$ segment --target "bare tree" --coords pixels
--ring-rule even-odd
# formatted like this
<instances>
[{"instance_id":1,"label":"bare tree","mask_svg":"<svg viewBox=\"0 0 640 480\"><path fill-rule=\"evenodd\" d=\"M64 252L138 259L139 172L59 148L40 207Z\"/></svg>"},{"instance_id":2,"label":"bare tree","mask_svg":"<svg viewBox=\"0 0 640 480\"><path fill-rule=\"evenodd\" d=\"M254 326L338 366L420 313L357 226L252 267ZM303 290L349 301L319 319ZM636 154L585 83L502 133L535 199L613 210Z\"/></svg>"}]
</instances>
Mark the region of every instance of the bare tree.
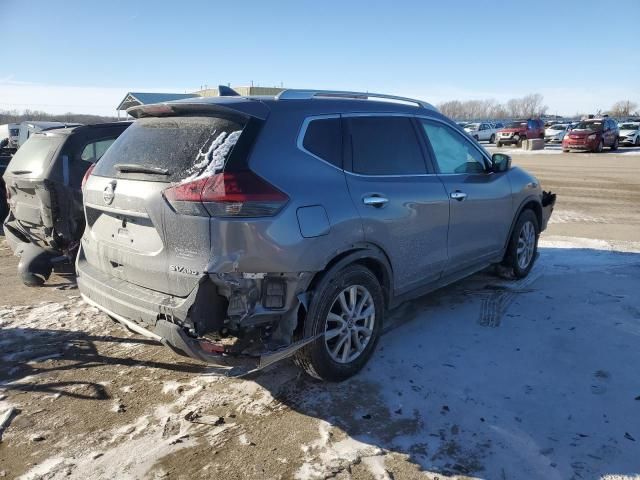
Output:
<instances>
[{"instance_id":1,"label":"bare tree","mask_svg":"<svg viewBox=\"0 0 640 480\"><path fill-rule=\"evenodd\" d=\"M4 111L0 109L0 124L13 123L19 123L25 121L57 121L69 123L80 123L84 124L99 123L115 121L116 117L109 117L86 114L77 114L69 112L61 115L50 114L45 112L32 110L27 110L20 112L17 110Z\"/></svg>"},{"instance_id":2,"label":"bare tree","mask_svg":"<svg viewBox=\"0 0 640 480\"><path fill-rule=\"evenodd\" d=\"M504 104L500 103L493 99L460 101L454 100L442 103L438 107L442 113L452 118L460 120L499 119L527 117L537 117L545 114L549 107L543 105L543 96L540 94L530 94L524 97L511 99Z\"/></svg>"},{"instance_id":3,"label":"bare tree","mask_svg":"<svg viewBox=\"0 0 640 480\"><path fill-rule=\"evenodd\" d=\"M618 117L623 117L630 116L638 107L638 103L628 100L622 100L615 103L611 108L609 112L611 116Z\"/></svg>"}]
</instances>

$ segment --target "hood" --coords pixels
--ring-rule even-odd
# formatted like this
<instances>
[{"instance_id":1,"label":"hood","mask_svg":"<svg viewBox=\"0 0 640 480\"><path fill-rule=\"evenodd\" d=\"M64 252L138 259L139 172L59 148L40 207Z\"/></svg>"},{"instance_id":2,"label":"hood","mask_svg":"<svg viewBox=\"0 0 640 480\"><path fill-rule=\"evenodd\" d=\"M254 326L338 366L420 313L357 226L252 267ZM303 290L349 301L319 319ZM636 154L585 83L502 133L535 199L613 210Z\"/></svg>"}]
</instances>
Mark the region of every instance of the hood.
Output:
<instances>
[{"instance_id":1,"label":"hood","mask_svg":"<svg viewBox=\"0 0 640 480\"><path fill-rule=\"evenodd\" d=\"M620 130L619 135L620 136L624 136L633 135L639 131L637 130L630 130L624 129L626 130Z\"/></svg>"},{"instance_id":2,"label":"hood","mask_svg":"<svg viewBox=\"0 0 640 480\"><path fill-rule=\"evenodd\" d=\"M572 130L567 136L567 137L572 138L584 138L594 133L599 135L601 132L596 131L584 130Z\"/></svg>"},{"instance_id":3,"label":"hood","mask_svg":"<svg viewBox=\"0 0 640 480\"><path fill-rule=\"evenodd\" d=\"M500 132L513 133L523 132L526 131L526 127L521 127L515 128L517 127L509 128L506 127L499 130Z\"/></svg>"},{"instance_id":4,"label":"hood","mask_svg":"<svg viewBox=\"0 0 640 480\"><path fill-rule=\"evenodd\" d=\"M565 134L565 130L559 130L549 129L549 128L544 130L546 131L544 132L545 136L554 136L563 135Z\"/></svg>"}]
</instances>

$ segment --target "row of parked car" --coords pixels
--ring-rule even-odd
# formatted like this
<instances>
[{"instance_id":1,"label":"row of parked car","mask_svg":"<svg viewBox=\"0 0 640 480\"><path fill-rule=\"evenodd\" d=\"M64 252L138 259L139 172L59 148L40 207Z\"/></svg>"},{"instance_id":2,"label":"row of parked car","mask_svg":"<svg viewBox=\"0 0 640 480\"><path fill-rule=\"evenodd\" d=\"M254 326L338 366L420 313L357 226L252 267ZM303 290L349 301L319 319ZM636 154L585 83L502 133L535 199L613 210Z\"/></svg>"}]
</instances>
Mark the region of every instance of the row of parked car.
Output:
<instances>
[{"instance_id":1,"label":"row of parked car","mask_svg":"<svg viewBox=\"0 0 640 480\"><path fill-rule=\"evenodd\" d=\"M541 190L539 180L515 166L504 152L491 154L432 106L418 100L366 93L287 90L274 97L206 97L130 108L134 122L51 129L32 134L11 160L4 176L11 211L4 222L6 239L20 259L19 270L27 285L41 285L54 270L74 265L81 297L130 329L160 341L182 355L233 368L232 375L261 368L290 356L310 375L327 380L343 380L362 368L376 347L387 309L495 264L515 279L527 276L536 260L538 236L546 228L556 196Z\"/></svg>"},{"instance_id":2,"label":"row of parked car","mask_svg":"<svg viewBox=\"0 0 640 480\"><path fill-rule=\"evenodd\" d=\"M469 135L478 141L487 141L494 144L498 147L505 145L515 145L520 146L525 139L543 138L547 144L562 144L563 151L567 152L572 150L583 151L601 152L605 147L615 150L620 146L640 146L640 121L617 122L612 118L604 117L602 118L592 118L577 122L557 123L544 124L543 120L537 119L516 120L505 124L498 122L488 122L458 123Z\"/></svg>"}]
</instances>

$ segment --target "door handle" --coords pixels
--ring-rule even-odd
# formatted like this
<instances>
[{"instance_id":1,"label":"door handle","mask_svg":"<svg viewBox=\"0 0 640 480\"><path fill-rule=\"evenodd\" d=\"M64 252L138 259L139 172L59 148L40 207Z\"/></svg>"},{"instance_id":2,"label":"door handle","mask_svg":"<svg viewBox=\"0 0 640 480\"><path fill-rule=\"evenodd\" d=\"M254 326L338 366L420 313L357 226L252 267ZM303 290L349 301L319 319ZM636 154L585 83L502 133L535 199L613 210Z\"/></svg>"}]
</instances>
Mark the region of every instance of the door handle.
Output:
<instances>
[{"instance_id":1,"label":"door handle","mask_svg":"<svg viewBox=\"0 0 640 480\"><path fill-rule=\"evenodd\" d=\"M389 200L385 197L373 195L371 196L365 196L362 200L365 205L371 205L369 206L379 207L377 208L384 206Z\"/></svg>"},{"instance_id":2,"label":"door handle","mask_svg":"<svg viewBox=\"0 0 640 480\"><path fill-rule=\"evenodd\" d=\"M456 191L451 193L450 196L453 199L455 199L459 201L463 201L467 196L467 194L458 190Z\"/></svg>"}]
</instances>

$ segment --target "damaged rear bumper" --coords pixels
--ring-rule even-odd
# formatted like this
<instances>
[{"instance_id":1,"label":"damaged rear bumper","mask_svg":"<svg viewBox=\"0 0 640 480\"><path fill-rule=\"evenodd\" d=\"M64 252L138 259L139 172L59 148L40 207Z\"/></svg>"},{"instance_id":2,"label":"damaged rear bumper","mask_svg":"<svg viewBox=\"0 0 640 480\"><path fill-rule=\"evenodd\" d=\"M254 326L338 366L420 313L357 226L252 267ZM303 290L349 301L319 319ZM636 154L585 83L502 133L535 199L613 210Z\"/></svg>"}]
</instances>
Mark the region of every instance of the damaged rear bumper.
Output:
<instances>
[{"instance_id":1,"label":"damaged rear bumper","mask_svg":"<svg viewBox=\"0 0 640 480\"><path fill-rule=\"evenodd\" d=\"M265 351L258 355L251 355L233 354L226 352L224 346L208 340L191 338L177 325L166 320L158 320L154 328L146 328L98 304L85 295L81 294L84 301L88 304L100 310L135 332L159 342L181 355L187 356L225 369L224 373L228 376L237 377L259 370L291 356L298 350L316 338L310 338L296 342L286 347L272 351Z\"/></svg>"},{"instance_id":2,"label":"damaged rear bumper","mask_svg":"<svg viewBox=\"0 0 640 480\"><path fill-rule=\"evenodd\" d=\"M290 332L292 334L300 303L293 290L287 293L287 299L281 309L271 310L264 307L270 299L266 287L263 295L256 291L255 284L249 280L243 281L238 285L229 280L222 280L226 275L216 276L215 282L207 275L187 297L178 297L144 288L108 274L90 265L86 260L81 249L76 263L78 287L84 301L136 332L161 343L178 353L222 368L225 375L240 376L263 368L292 355L299 349L315 339L309 338L294 342L291 334L278 335L281 326L293 327ZM210 334L230 325L229 314L240 313L234 320L245 331L256 333L264 325L272 325L270 341L263 341L258 334L258 341L252 341L257 335L248 335L235 344L212 339ZM252 286L246 289L260 300L247 306L247 301L220 304L225 289L242 288L245 283ZM233 293L227 292L228 298L234 299Z\"/></svg>"}]
</instances>

